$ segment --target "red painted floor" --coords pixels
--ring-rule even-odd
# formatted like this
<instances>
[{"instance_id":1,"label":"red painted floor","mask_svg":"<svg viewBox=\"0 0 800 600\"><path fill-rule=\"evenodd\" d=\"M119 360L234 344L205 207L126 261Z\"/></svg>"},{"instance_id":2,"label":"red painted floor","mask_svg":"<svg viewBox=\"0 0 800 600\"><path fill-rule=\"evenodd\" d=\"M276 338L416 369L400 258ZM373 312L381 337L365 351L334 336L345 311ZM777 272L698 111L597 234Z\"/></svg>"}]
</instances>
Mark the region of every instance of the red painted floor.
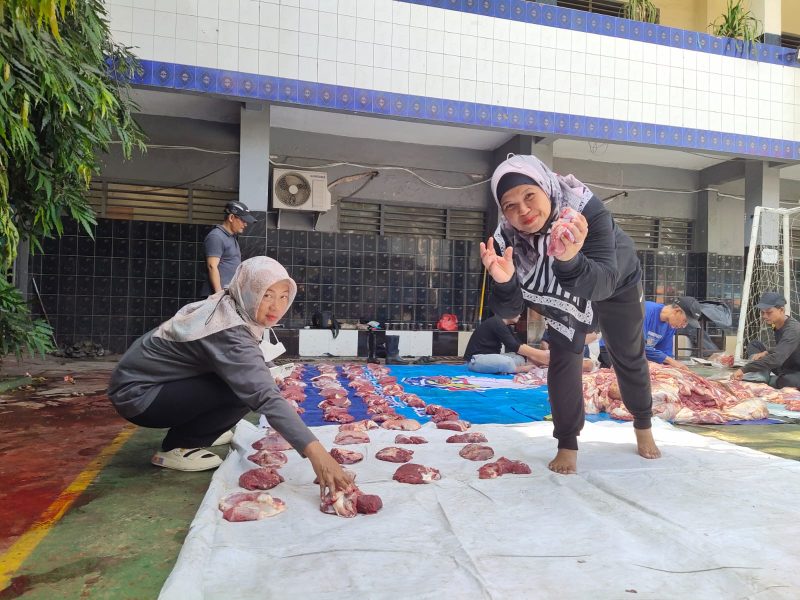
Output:
<instances>
[{"instance_id":1,"label":"red painted floor","mask_svg":"<svg viewBox=\"0 0 800 600\"><path fill-rule=\"evenodd\" d=\"M104 447L110 443L127 423L114 410L105 394L97 392L106 388L108 373L93 374L75 374L75 383L65 383L62 376L52 377L32 390L19 390L4 395L0 404L0 524L0 554L10 547Z\"/></svg>"}]
</instances>

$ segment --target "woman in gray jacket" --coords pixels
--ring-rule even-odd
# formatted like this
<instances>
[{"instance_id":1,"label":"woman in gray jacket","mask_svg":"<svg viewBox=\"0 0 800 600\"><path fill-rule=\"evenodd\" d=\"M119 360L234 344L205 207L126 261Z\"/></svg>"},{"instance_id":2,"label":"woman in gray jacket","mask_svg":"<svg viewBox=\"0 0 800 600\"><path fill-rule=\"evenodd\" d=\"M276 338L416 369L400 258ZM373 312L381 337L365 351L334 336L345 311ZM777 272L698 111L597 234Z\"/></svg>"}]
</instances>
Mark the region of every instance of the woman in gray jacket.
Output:
<instances>
[{"instance_id":1,"label":"woman in gray jacket","mask_svg":"<svg viewBox=\"0 0 800 600\"><path fill-rule=\"evenodd\" d=\"M111 377L108 394L118 413L131 422L144 427L169 429L160 449L153 457L152 464L185 471L198 471L217 467L222 459L204 448L231 440L229 429L250 411L264 415L272 426L302 455L308 458L322 485L333 491L346 488L350 482L349 478L283 398L266 364L259 345L265 329L276 324L288 309L296 294L296 285L282 265L269 257L259 256L242 262L231 280L229 288L204 300L185 306L172 318L140 338L125 353Z\"/></svg>"}]
</instances>

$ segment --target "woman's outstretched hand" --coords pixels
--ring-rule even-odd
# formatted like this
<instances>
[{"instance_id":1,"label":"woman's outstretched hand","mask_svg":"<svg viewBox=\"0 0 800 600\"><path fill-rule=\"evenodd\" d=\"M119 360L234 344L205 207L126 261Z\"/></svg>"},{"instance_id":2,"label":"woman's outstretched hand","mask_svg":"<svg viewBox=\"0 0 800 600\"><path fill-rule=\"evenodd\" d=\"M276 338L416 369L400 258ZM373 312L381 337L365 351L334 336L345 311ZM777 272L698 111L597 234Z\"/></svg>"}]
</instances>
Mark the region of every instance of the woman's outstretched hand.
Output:
<instances>
[{"instance_id":1,"label":"woman's outstretched hand","mask_svg":"<svg viewBox=\"0 0 800 600\"><path fill-rule=\"evenodd\" d=\"M498 283L504 283L510 281L514 275L515 271L513 260L513 248L509 245L502 255L498 255L494 248L493 238L491 236L486 243L481 242L480 247L480 255L483 264L490 276Z\"/></svg>"}]
</instances>

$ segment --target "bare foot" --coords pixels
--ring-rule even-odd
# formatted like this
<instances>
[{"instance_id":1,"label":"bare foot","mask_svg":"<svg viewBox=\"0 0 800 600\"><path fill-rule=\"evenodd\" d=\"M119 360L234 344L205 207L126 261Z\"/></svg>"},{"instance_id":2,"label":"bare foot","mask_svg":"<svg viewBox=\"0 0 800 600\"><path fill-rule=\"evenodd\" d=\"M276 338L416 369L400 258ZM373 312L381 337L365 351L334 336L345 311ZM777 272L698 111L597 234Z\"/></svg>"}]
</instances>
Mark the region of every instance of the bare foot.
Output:
<instances>
[{"instance_id":1,"label":"bare foot","mask_svg":"<svg viewBox=\"0 0 800 600\"><path fill-rule=\"evenodd\" d=\"M643 457L649 459L661 458L661 453L656 444L652 434L652 429L634 429L636 435L638 454Z\"/></svg>"},{"instance_id":2,"label":"bare foot","mask_svg":"<svg viewBox=\"0 0 800 600\"><path fill-rule=\"evenodd\" d=\"M558 449L556 457L548 464L548 468L552 471L561 474L576 474L577 456L577 450L563 449Z\"/></svg>"}]
</instances>

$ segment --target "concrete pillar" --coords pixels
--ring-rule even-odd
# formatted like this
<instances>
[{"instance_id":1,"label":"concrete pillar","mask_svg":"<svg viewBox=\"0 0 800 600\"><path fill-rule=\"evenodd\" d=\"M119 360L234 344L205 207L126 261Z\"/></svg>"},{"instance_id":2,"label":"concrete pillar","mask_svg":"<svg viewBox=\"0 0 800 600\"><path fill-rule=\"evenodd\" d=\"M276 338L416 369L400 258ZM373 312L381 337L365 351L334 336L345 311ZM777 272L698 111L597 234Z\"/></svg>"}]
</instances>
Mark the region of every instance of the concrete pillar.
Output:
<instances>
[{"instance_id":1,"label":"concrete pillar","mask_svg":"<svg viewBox=\"0 0 800 600\"><path fill-rule=\"evenodd\" d=\"M555 140L551 138L533 138L531 142L531 151L530 153L538 158L551 169L553 168L553 143Z\"/></svg>"},{"instance_id":2,"label":"concrete pillar","mask_svg":"<svg viewBox=\"0 0 800 600\"><path fill-rule=\"evenodd\" d=\"M745 221L740 200L731 198L719 197L716 192L704 191L697 194L697 214L693 248L695 252L712 253L723 255L741 255L747 239L744 237Z\"/></svg>"},{"instance_id":3,"label":"concrete pillar","mask_svg":"<svg viewBox=\"0 0 800 600\"><path fill-rule=\"evenodd\" d=\"M763 161L747 161L745 168L745 216L744 239L745 245L749 245L753 217L756 205L774 208L779 208L780 188L780 169L770 167L768 163ZM779 243L779 219L775 215L771 215L762 221L760 245L773 245Z\"/></svg>"},{"instance_id":4,"label":"concrete pillar","mask_svg":"<svg viewBox=\"0 0 800 600\"><path fill-rule=\"evenodd\" d=\"M780 38L782 31L782 25L781 20L782 14L782 0L751 0L750 7L753 16L761 22L763 28L764 38L764 43L776 45L780 45Z\"/></svg>"},{"instance_id":5,"label":"concrete pillar","mask_svg":"<svg viewBox=\"0 0 800 600\"><path fill-rule=\"evenodd\" d=\"M239 239L243 259L266 254L268 229L266 220L269 200L270 168L269 162L270 150L270 105L252 104L248 103L240 109L240 141L239 200L245 203L258 220L247 228Z\"/></svg>"},{"instance_id":6,"label":"concrete pillar","mask_svg":"<svg viewBox=\"0 0 800 600\"><path fill-rule=\"evenodd\" d=\"M268 208L269 188L270 122L270 105L248 104L241 108L240 133L240 158L239 199L246 204L251 211L266 212Z\"/></svg>"}]
</instances>

